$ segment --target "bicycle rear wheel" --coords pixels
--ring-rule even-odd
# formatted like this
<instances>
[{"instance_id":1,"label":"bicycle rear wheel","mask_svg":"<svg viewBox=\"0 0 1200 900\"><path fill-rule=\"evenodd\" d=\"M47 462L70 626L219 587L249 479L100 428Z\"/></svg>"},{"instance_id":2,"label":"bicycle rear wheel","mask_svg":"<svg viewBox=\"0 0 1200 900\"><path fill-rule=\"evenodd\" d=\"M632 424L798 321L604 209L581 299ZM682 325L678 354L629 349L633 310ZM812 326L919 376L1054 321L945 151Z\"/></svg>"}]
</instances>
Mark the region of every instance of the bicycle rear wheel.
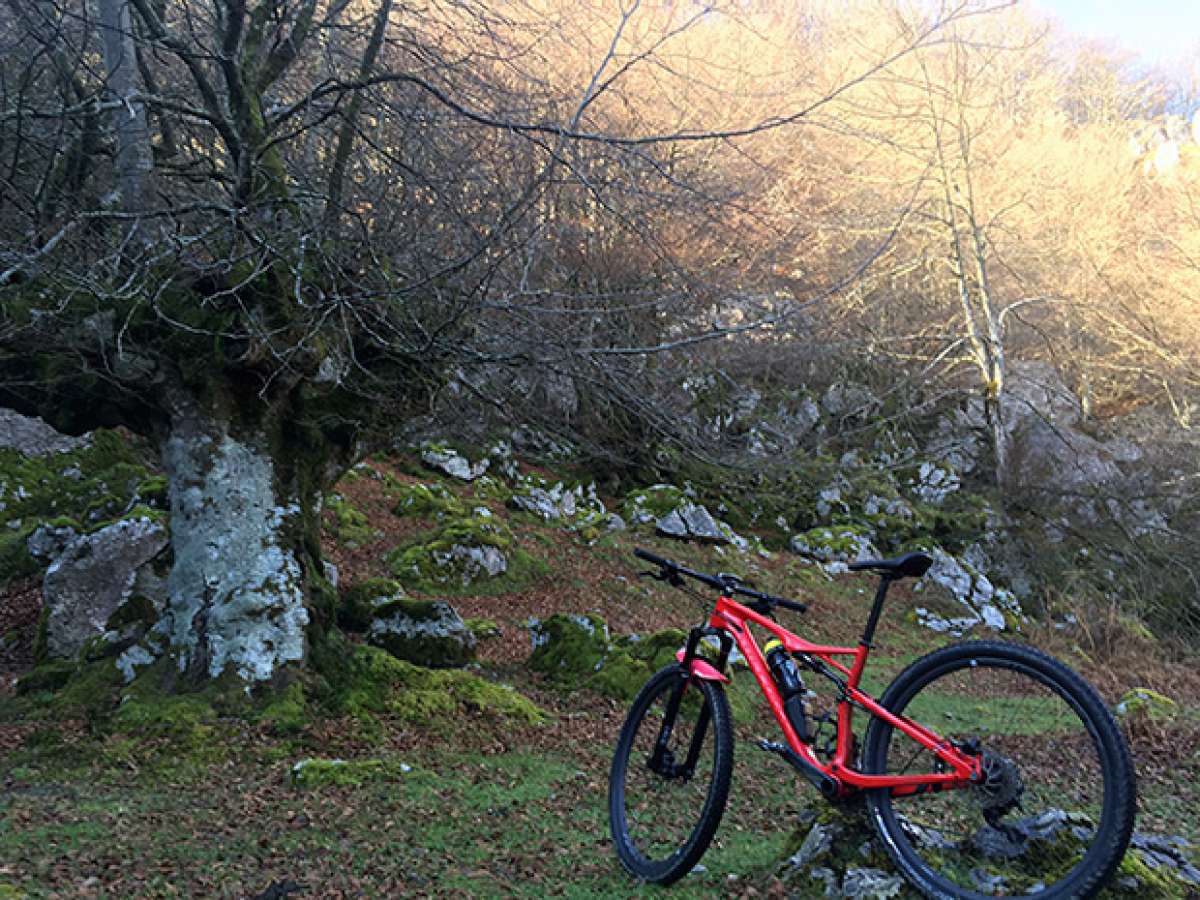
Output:
<instances>
[{"instance_id":1,"label":"bicycle rear wheel","mask_svg":"<svg viewBox=\"0 0 1200 900\"><path fill-rule=\"evenodd\" d=\"M689 872L705 852L723 815L731 779L733 743L728 702L719 684L690 677L680 665L671 664L654 675L637 696L622 728L613 758L609 788L610 831L620 861L629 872L642 880L668 885Z\"/></svg>"},{"instance_id":2,"label":"bicycle rear wheel","mask_svg":"<svg viewBox=\"0 0 1200 900\"><path fill-rule=\"evenodd\" d=\"M1125 740L1096 691L1069 668L1033 648L998 642L975 642L949 646L915 662L898 676L879 701L890 711L903 714L982 756L983 782L970 788L895 798L886 790L870 791L867 800L874 826L894 863L913 884L929 897L973 898L1035 895L1042 898L1091 897L1112 876L1127 846L1132 829L1135 805L1134 772ZM864 769L875 774L912 774L945 770L932 753L877 717L867 728Z\"/></svg>"}]
</instances>

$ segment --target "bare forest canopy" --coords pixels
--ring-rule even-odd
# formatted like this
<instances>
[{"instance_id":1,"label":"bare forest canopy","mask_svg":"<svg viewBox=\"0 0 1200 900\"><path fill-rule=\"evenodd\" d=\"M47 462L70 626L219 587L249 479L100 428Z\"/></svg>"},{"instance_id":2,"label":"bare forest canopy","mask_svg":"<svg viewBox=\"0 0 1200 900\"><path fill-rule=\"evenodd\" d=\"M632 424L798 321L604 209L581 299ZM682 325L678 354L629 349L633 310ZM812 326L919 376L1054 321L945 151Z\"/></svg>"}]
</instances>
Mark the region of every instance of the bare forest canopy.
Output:
<instances>
[{"instance_id":1,"label":"bare forest canopy","mask_svg":"<svg viewBox=\"0 0 1200 900\"><path fill-rule=\"evenodd\" d=\"M319 621L319 496L372 443L392 436L452 385L502 409L528 404L513 373L534 371L569 381L579 400L571 425L616 459L680 436L673 404L688 373L717 365L739 378L868 364L889 377L975 395L991 428L993 482L1004 485L1010 465L1004 413L1006 378L1018 361L1053 365L1095 419L1156 405L1186 429L1197 414L1200 307L1200 148L1194 87L1136 73L1124 58L1057 32L1013 2L854 2L398 2L390 0L0 0L0 402L72 431L122 424L159 447L173 497L172 639L184 647L208 583L197 561L216 527L244 502L217 476L248 471L245 490L267 514L245 537L275 552L230 567L220 590L234 596L246 583L277 588L290 630ZM220 661L188 646L192 663L219 671ZM282 661L304 654L297 640Z\"/></svg>"},{"instance_id":2,"label":"bare forest canopy","mask_svg":"<svg viewBox=\"0 0 1200 900\"><path fill-rule=\"evenodd\" d=\"M86 412L155 426L156 393L190 361L237 370L265 400L280 388L315 380L390 400L436 388L446 364L555 366L609 393L643 378L646 351L751 329L770 342L842 341L936 378L968 379L994 394L1009 355L1050 358L1100 412L1163 398L1186 417L1195 389L1200 149L1186 123L1163 114L1189 106L1178 85L1134 75L1124 59L1062 36L1010 3L396 3L391 0L166 3L161 0L8 0L0 6L0 332L8 392L60 405L63 376L88 375ZM61 363L25 371L31 352L58 355Z\"/></svg>"}]
</instances>

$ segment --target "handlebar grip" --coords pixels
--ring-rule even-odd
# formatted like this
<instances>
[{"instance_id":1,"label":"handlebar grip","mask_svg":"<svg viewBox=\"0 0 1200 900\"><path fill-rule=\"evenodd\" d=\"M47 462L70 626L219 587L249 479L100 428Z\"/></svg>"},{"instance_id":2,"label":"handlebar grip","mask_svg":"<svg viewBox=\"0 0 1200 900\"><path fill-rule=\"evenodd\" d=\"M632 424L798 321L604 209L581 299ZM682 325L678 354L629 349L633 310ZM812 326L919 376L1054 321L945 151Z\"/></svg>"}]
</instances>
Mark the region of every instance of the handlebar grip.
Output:
<instances>
[{"instance_id":1,"label":"handlebar grip","mask_svg":"<svg viewBox=\"0 0 1200 900\"><path fill-rule=\"evenodd\" d=\"M775 598L776 605L786 609L801 613L805 613L808 608L806 604L800 602L787 600L782 598Z\"/></svg>"},{"instance_id":2,"label":"handlebar grip","mask_svg":"<svg viewBox=\"0 0 1200 900\"><path fill-rule=\"evenodd\" d=\"M634 548L634 555L651 563L665 568L678 569L678 565L671 561L664 558L660 557L641 548Z\"/></svg>"}]
</instances>

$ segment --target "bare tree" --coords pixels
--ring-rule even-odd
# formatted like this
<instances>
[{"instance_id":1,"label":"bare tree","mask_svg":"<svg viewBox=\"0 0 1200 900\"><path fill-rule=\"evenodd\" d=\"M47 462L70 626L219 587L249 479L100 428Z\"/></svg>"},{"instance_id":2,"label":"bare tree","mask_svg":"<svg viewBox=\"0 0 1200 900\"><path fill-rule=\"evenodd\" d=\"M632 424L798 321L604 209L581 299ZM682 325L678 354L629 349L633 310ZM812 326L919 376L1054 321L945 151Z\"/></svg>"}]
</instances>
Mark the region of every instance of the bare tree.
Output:
<instances>
[{"instance_id":1,"label":"bare tree","mask_svg":"<svg viewBox=\"0 0 1200 900\"><path fill-rule=\"evenodd\" d=\"M621 380L605 360L643 360L648 352L708 339L721 296L745 286L737 252L711 258L679 248L710 225L745 226L755 215L739 197L749 184L713 165L713 154L794 126L938 36L947 23L984 7L949 6L817 90L794 90L771 102L708 103L698 111L684 102L707 40L757 14L736 3L710 9L542 3L493 7L447 0L417 14L405 5L334 0L219 0L174 5L151 0L7 0L0 28L6 47L0 91L0 255L0 400L73 431L118 423L148 436L158 445L170 484L174 562L156 645L196 681L230 672L250 682L273 680L331 626L334 597L320 565L319 512L323 490L386 428L422 407L455 366L512 366L536 360L582 375L600 397Z\"/></svg>"}]
</instances>

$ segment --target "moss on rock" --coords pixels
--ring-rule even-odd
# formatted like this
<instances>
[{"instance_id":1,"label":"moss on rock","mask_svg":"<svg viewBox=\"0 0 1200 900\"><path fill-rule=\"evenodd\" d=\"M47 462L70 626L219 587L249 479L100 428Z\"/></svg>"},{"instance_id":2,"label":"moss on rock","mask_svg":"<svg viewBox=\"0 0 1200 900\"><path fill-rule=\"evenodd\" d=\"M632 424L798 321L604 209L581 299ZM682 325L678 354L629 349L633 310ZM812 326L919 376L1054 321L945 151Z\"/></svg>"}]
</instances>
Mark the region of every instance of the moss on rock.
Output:
<instances>
[{"instance_id":1,"label":"moss on rock","mask_svg":"<svg viewBox=\"0 0 1200 900\"><path fill-rule=\"evenodd\" d=\"M686 498L683 491L672 485L660 484L632 491L626 496L621 509L622 515L627 522L634 525L651 522L666 515L680 505Z\"/></svg>"},{"instance_id":2,"label":"moss on rock","mask_svg":"<svg viewBox=\"0 0 1200 900\"><path fill-rule=\"evenodd\" d=\"M27 577L37 572L42 567L28 551L27 540L34 527L23 527L15 531L0 532L0 589L21 578Z\"/></svg>"},{"instance_id":3,"label":"moss on rock","mask_svg":"<svg viewBox=\"0 0 1200 900\"><path fill-rule=\"evenodd\" d=\"M588 686L606 695L625 700L632 699L655 672L676 660L676 653L686 643L687 633L679 629L666 629L642 638L632 635L620 639L614 644L613 651L600 668L588 681Z\"/></svg>"},{"instance_id":4,"label":"moss on rock","mask_svg":"<svg viewBox=\"0 0 1200 900\"><path fill-rule=\"evenodd\" d=\"M393 509L394 515L433 519L440 521L467 516L466 505L442 484L402 484L396 491L396 504Z\"/></svg>"},{"instance_id":5,"label":"moss on rock","mask_svg":"<svg viewBox=\"0 0 1200 900\"><path fill-rule=\"evenodd\" d=\"M67 684L76 671L76 664L71 661L59 661L55 660L38 666L21 676L16 683L16 690L19 695L24 695L42 692L56 692Z\"/></svg>"},{"instance_id":6,"label":"moss on rock","mask_svg":"<svg viewBox=\"0 0 1200 900\"><path fill-rule=\"evenodd\" d=\"M369 628L379 609L395 598L403 596L404 590L400 583L392 579L374 578L357 582L349 587L342 593L337 613L337 623L343 629L354 632L364 632Z\"/></svg>"},{"instance_id":7,"label":"moss on rock","mask_svg":"<svg viewBox=\"0 0 1200 900\"><path fill-rule=\"evenodd\" d=\"M386 560L393 575L405 588L425 593L502 593L520 589L548 572L546 565L519 547L507 526L495 516L477 511L470 516L448 521L435 532L402 545L389 553Z\"/></svg>"},{"instance_id":8,"label":"moss on rock","mask_svg":"<svg viewBox=\"0 0 1200 900\"><path fill-rule=\"evenodd\" d=\"M531 723L543 722L544 715L533 703L512 689L460 670L430 670L396 659L384 650L369 646L352 647L341 640L330 640L319 658L328 685L327 706L332 713L367 719L381 714L417 724L432 724L469 714L511 718Z\"/></svg>"},{"instance_id":9,"label":"moss on rock","mask_svg":"<svg viewBox=\"0 0 1200 900\"><path fill-rule=\"evenodd\" d=\"M140 496L144 503L150 499L140 494L140 489L151 477L148 470L150 455L145 445L114 431L101 430L94 432L89 443L67 452L54 452L40 456L26 456L10 448L0 448L0 589L15 579L34 574L45 566L28 553L27 540L37 527L46 523L69 524L83 531L95 530L128 513Z\"/></svg>"},{"instance_id":10,"label":"moss on rock","mask_svg":"<svg viewBox=\"0 0 1200 900\"><path fill-rule=\"evenodd\" d=\"M551 616L543 621L534 621L530 624L534 649L528 661L529 667L548 676L554 681L575 686L589 678L601 668L613 649L610 639L607 625L601 617L595 615L561 614Z\"/></svg>"},{"instance_id":11,"label":"moss on rock","mask_svg":"<svg viewBox=\"0 0 1200 900\"><path fill-rule=\"evenodd\" d=\"M464 621L466 626L478 641L487 640L498 637L503 633L501 626L493 620L484 618L469 618Z\"/></svg>"},{"instance_id":12,"label":"moss on rock","mask_svg":"<svg viewBox=\"0 0 1200 900\"><path fill-rule=\"evenodd\" d=\"M452 668L464 666L475 659L476 639L452 607L444 601L420 600L396 596L379 608L368 632L368 643L386 650L399 659L430 668Z\"/></svg>"},{"instance_id":13,"label":"moss on rock","mask_svg":"<svg viewBox=\"0 0 1200 900\"><path fill-rule=\"evenodd\" d=\"M332 494L325 499L325 509L332 513L332 526L330 530L335 540L340 544L349 548L356 548L371 543L379 538L381 533L371 526L366 514L356 508L340 494Z\"/></svg>"},{"instance_id":14,"label":"moss on rock","mask_svg":"<svg viewBox=\"0 0 1200 900\"><path fill-rule=\"evenodd\" d=\"M1112 895L1119 897L1152 897L1164 900L1181 900L1195 896L1196 886L1181 879L1173 872L1164 867L1153 868L1144 861L1136 849L1128 849L1118 868L1111 891Z\"/></svg>"},{"instance_id":15,"label":"moss on rock","mask_svg":"<svg viewBox=\"0 0 1200 900\"><path fill-rule=\"evenodd\" d=\"M309 716L308 704L303 685L298 681L294 681L271 698L259 713L259 721L271 727L277 734L294 734L300 732L308 722Z\"/></svg>"},{"instance_id":16,"label":"moss on rock","mask_svg":"<svg viewBox=\"0 0 1200 900\"><path fill-rule=\"evenodd\" d=\"M631 635L611 640L606 623L598 616L555 614L544 621L531 624L535 649L528 662L531 668L544 674L557 686L572 690L585 687L621 700L632 699L655 671L675 660L676 652L686 643L686 633L679 629L668 629L643 637Z\"/></svg>"},{"instance_id":17,"label":"moss on rock","mask_svg":"<svg viewBox=\"0 0 1200 900\"><path fill-rule=\"evenodd\" d=\"M134 593L109 618L105 627L110 630L120 630L128 626L136 626L145 631L154 625L158 619L158 611L153 601L143 595Z\"/></svg>"}]
</instances>

